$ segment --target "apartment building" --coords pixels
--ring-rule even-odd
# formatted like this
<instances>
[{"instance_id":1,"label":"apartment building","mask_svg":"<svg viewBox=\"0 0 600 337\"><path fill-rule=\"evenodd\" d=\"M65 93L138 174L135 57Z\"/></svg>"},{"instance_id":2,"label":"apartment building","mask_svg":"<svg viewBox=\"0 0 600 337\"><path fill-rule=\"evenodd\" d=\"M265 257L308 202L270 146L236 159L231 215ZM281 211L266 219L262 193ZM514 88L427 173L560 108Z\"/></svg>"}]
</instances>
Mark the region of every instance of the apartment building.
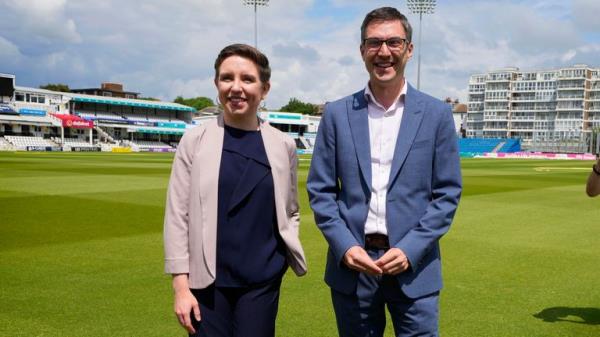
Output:
<instances>
[{"instance_id":1,"label":"apartment building","mask_svg":"<svg viewBox=\"0 0 600 337\"><path fill-rule=\"evenodd\" d=\"M560 140L585 141L593 131L597 132L600 127L600 68L591 68L586 65L575 65L569 68L533 71L521 71L517 68L508 68L496 70L485 74L475 74L470 77L467 107L467 137L490 138L520 138L524 144L539 142Z\"/></svg>"}]
</instances>

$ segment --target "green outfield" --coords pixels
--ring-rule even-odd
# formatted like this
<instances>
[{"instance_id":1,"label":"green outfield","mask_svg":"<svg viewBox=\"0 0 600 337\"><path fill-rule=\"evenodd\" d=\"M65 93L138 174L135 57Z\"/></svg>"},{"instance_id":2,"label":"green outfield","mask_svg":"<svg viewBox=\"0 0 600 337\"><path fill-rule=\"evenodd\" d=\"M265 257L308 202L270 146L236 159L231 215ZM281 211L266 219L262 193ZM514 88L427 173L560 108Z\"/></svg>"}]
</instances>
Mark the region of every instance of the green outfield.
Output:
<instances>
[{"instance_id":1,"label":"green outfield","mask_svg":"<svg viewBox=\"0 0 600 337\"><path fill-rule=\"evenodd\" d=\"M0 153L0 336L184 336L173 315L170 278L163 274L162 224L165 196L172 155L162 154L46 153ZM600 336L600 199L587 198L583 190L592 162L569 161L504 160L465 159L462 163L465 191L451 231L442 241L445 287L441 299L441 331L443 337L496 336ZM302 218L301 236L309 264L309 273L301 279L287 273L283 284L277 330L277 336L337 336L327 286L322 282L326 249L326 244L313 222L305 190L309 158L303 157L300 162L299 177Z\"/></svg>"}]
</instances>

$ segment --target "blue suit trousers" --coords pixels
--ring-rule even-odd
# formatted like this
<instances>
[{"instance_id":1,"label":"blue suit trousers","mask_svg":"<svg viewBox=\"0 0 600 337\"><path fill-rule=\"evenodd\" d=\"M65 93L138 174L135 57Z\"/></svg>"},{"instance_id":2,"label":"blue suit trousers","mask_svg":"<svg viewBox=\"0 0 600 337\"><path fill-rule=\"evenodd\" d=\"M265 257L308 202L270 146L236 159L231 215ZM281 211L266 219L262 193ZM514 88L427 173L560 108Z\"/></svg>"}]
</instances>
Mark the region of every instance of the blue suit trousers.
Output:
<instances>
[{"instance_id":1,"label":"blue suit trousers","mask_svg":"<svg viewBox=\"0 0 600 337\"><path fill-rule=\"evenodd\" d=\"M386 304L392 320L396 337L420 336L425 337L438 337L439 297L439 291L416 299L409 298L403 293L395 276L386 275L382 276L372 276L361 272L359 277L356 292L348 295L337 291L332 288L332 300L335 313L340 337L382 337L384 333L386 322L385 310ZM373 260L377 259L386 252L385 250L366 250Z\"/></svg>"}]
</instances>

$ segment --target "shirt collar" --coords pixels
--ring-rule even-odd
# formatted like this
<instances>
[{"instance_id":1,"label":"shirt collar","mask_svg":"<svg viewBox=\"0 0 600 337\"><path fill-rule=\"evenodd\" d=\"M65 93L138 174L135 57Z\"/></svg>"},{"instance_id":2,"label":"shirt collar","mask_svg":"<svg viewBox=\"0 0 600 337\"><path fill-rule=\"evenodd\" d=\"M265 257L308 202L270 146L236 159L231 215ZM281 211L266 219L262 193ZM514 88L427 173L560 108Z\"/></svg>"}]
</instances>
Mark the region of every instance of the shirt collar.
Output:
<instances>
[{"instance_id":1,"label":"shirt collar","mask_svg":"<svg viewBox=\"0 0 600 337\"><path fill-rule=\"evenodd\" d=\"M407 94L408 81L405 78L404 83L404 84L396 100L394 101L397 102L390 107L390 108L394 107L399 103L404 103L406 94ZM381 107L383 106L377 101L370 88L370 86L368 82L367 84L364 91L365 98L369 103L373 103Z\"/></svg>"}]
</instances>

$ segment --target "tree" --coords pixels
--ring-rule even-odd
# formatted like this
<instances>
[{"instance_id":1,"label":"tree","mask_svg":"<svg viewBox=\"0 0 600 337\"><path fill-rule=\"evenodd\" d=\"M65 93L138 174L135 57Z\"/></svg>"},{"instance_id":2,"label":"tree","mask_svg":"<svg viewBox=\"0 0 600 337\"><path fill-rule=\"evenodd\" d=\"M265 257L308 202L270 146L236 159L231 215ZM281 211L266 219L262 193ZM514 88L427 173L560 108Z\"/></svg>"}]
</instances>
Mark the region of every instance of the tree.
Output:
<instances>
[{"instance_id":1,"label":"tree","mask_svg":"<svg viewBox=\"0 0 600 337\"><path fill-rule=\"evenodd\" d=\"M291 112L304 114L311 115L315 115L318 111L318 106L314 104L308 103L303 102L296 98L291 98L285 106L281 107L279 111L286 112Z\"/></svg>"},{"instance_id":2,"label":"tree","mask_svg":"<svg viewBox=\"0 0 600 337\"><path fill-rule=\"evenodd\" d=\"M48 83L49 84L39 86L40 89L62 92L70 92L70 90L69 86L65 84L59 83L54 84Z\"/></svg>"},{"instance_id":3,"label":"tree","mask_svg":"<svg viewBox=\"0 0 600 337\"><path fill-rule=\"evenodd\" d=\"M199 96L200 97L190 98L183 98L182 96L178 96L173 102L195 108L196 110L200 110L207 107L211 106L215 106L214 102L210 98Z\"/></svg>"},{"instance_id":4,"label":"tree","mask_svg":"<svg viewBox=\"0 0 600 337\"><path fill-rule=\"evenodd\" d=\"M160 99L152 97L138 97L137 99L141 100L154 101L160 101Z\"/></svg>"}]
</instances>

